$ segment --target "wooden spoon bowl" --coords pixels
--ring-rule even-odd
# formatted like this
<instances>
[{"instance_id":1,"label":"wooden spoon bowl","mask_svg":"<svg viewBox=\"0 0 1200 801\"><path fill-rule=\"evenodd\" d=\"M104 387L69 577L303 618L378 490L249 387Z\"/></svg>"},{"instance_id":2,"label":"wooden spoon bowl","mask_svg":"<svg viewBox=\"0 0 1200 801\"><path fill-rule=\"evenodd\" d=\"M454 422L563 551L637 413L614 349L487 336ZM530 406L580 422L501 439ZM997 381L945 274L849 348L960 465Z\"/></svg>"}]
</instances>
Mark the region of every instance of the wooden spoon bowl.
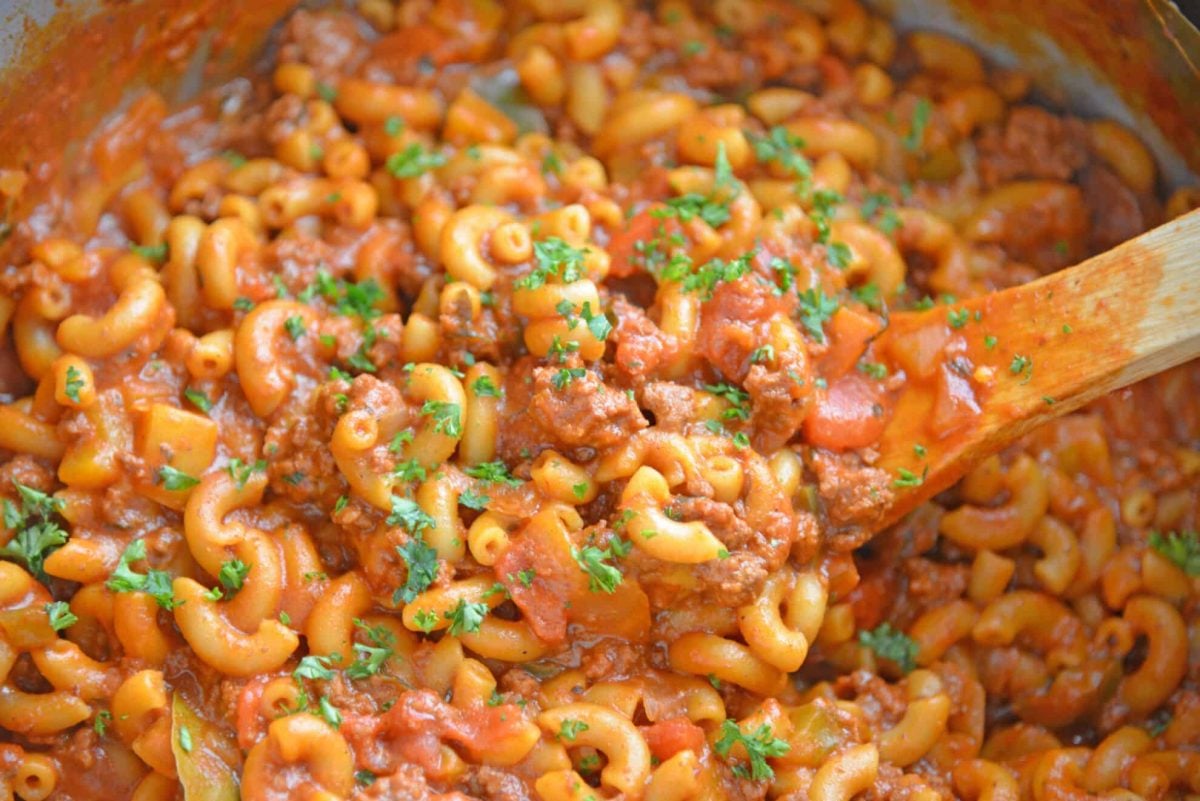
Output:
<instances>
[{"instance_id":1,"label":"wooden spoon bowl","mask_svg":"<svg viewBox=\"0 0 1200 801\"><path fill-rule=\"evenodd\" d=\"M1104 394L1200 356L1200 213L1199 209L1073 267L1029 283L959 303L923 311L895 312L874 346L909 378L880 441L878 466L895 475L893 497L878 528L895 522L922 502L950 486L977 463L1044 422L1067 413Z\"/></svg>"}]
</instances>

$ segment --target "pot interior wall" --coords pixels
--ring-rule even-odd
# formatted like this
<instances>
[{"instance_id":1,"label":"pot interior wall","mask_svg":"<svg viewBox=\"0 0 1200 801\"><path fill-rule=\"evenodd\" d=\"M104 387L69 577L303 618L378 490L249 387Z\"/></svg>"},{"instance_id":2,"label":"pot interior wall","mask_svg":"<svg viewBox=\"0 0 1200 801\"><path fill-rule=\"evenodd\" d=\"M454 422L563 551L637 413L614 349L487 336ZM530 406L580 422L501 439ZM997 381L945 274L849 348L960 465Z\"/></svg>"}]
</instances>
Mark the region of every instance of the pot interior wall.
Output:
<instances>
[{"instance_id":1,"label":"pot interior wall","mask_svg":"<svg viewBox=\"0 0 1200 801\"><path fill-rule=\"evenodd\" d=\"M130 96L150 85L175 102L185 100L201 88L226 79L253 64L273 25L298 3L294 0L257 0L253 3L231 3L226 0L14 0L0 15L0 168L25 168L34 179L26 198L34 200L57 178L54 155L63 152ZM1200 53L1200 34L1168 0L866 0L876 10L893 18L899 29L932 28L975 42L1000 64L1020 67L1035 74L1041 91L1082 114L1114 117L1139 133L1154 152L1169 186L1192 182L1200 171L1200 70L1190 57ZM836 0L798 0L811 7Z\"/></svg>"}]
</instances>

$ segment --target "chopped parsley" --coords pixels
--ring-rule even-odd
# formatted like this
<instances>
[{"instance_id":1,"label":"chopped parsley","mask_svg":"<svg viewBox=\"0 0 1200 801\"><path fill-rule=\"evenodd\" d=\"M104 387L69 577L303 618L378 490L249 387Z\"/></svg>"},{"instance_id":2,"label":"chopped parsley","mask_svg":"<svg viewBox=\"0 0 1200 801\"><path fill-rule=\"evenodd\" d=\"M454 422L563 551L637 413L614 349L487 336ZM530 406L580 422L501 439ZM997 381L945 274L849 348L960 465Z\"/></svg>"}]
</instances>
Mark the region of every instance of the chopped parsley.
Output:
<instances>
[{"instance_id":1,"label":"chopped parsley","mask_svg":"<svg viewBox=\"0 0 1200 801\"><path fill-rule=\"evenodd\" d=\"M858 367L859 371L877 380L883 380L888 376L889 372L885 364L878 363L859 362Z\"/></svg>"},{"instance_id":2,"label":"chopped parsley","mask_svg":"<svg viewBox=\"0 0 1200 801\"><path fill-rule=\"evenodd\" d=\"M707 196L693 192L666 200L664 206L655 208L650 212L652 216L660 219L673 218L685 223L698 217L713 228L718 228L728 222L731 217L729 203L738 193L723 142L718 142L717 151L714 167L714 180L712 192ZM731 193L723 190L733 188Z\"/></svg>"},{"instance_id":3,"label":"chopped parsley","mask_svg":"<svg viewBox=\"0 0 1200 801\"><path fill-rule=\"evenodd\" d=\"M422 592L428 588L438 574L439 566L437 551L415 536L407 542L396 547L396 551L406 565L407 573L405 584L393 593L393 604L410 603Z\"/></svg>"},{"instance_id":4,"label":"chopped parsley","mask_svg":"<svg viewBox=\"0 0 1200 801\"><path fill-rule=\"evenodd\" d=\"M893 629L890 623L884 622L872 631L860 630L858 636L859 643L873 651L878 657L893 662L906 674L915 669L918 650L916 642L903 632Z\"/></svg>"},{"instance_id":5,"label":"chopped parsley","mask_svg":"<svg viewBox=\"0 0 1200 801\"><path fill-rule=\"evenodd\" d=\"M929 122L932 111L932 105L927 98L923 97L918 99L913 108L909 131L902 141L904 148L912 152L919 150L924 142L925 132Z\"/></svg>"},{"instance_id":6,"label":"chopped parsley","mask_svg":"<svg viewBox=\"0 0 1200 801\"><path fill-rule=\"evenodd\" d=\"M511 486L520 486L523 482L511 474L503 461L498 460L486 462L464 468L465 474L486 484L505 484Z\"/></svg>"},{"instance_id":7,"label":"chopped parsley","mask_svg":"<svg viewBox=\"0 0 1200 801\"><path fill-rule=\"evenodd\" d=\"M78 617L70 611L70 607L66 602L60 601L55 601L50 603L46 603L43 607L47 614L51 628L55 631L61 631L73 625L78 621Z\"/></svg>"},{"instance_id":8,"label":"chopped parsley","mask_svg":"<svg viewBox=\"0 0 1200 801\"><path fill-rule=\"evenodd\" d=\"M821 244L828 244L831 232L831 219L836 206L844 200L841 194L833 190L825 189L819 189L812 193L812 208L809 215L817 230L817 242Z\"/></svg>"},{"instance_id":9,"label":"chopped parsley","mask_svg":"<svg viewBox=\"0 0 1200 801\"><path fill-rule=\"evenodd\" d=\"M190 730L186 725L180 725L178 733L178 738L180 749L186 753L191 753L194 747L193 740Z\"/></svg>"},{"instance_id":10,"label":"chopped parsley","mask_svg":"<svg viewBox=\"0 0 1200 801\"><path fill-rule=\"evenodd\" d=\"M627 555L631 544L617 538L607 547L603 549L590 545L580 548L571 547L571 553L580 568L588 577L589 592L613 593L623 580L621 569L605 561Z\"/></svg>"},{"instance_id":11,"label":"chopped parsley","mask_svg":"<svg viewBox=\"0 0 1200 801\"><path fill-rule=\"evenodd\" d=\"M720 259L713 259L692 272L690 259L684 266L683 271L663 276L669 280L681 280L683 290L688 293L699 292L703 300L710 300L718 283L735 281L751 272L750 261L754 255L752 251L728 262Z\"/></svg>"},{"instance_id":12,"label":"chopped parsley","mask_svg":"<svg viewBox=\"0 0 1200 801\"><path fill-rule=\"evenodd\" d=\"M566 368L564 367L557 370L551 378L551 382L555 389L561 391L565 389L574 379L586 376L587 372L586 368L581 367L573 368Z\"/></svg>"},{"instance_id":13,"label":"chopped parsley","mask_svg":"<svg viewBox=\"0 0 1200 801\"><path fill-rule=\"evenodd\" d=\"M796 270L795 266L788 261L779 257L773 257L769 266L778 276L778 282L774 290L775 296L784 296L793 288L795 281Z\"/></svg>"},{"instance_id":14,"label":"chopped parsley","mask_svg":"<svg viewBox=\"0 0 1200 801\"><path fill-rule=\"evenodd\" d=\"M343 721L343 717L340 711L325 696L321 696L318 701L318 708L321 716L333 729L339 729Z\"/></svg>"},{"instance_id":15,"label":"chopped parsley","mask_svg":"<svg viewBox=\"0 0 1200 801\"><path fill-rule=\"evenodd\" d=\"M830 242L826 248L826 255L830 265L840 270L846 269L850 264L853 258L853 252L847 244L840 242Z\"/></svg>"},{"instance_id":16,"label":"chopped parsley","mask_svg":"<svg viewBox=\"0 0 1200 801\"><path fill-rule=\"evenodd\" d=\"M721 383L717 384L703 384L704 390L724 400L731 405L721 413L722 419L732 419L749 420L750 414L747 404L749 400L749 394L742 390L728 383Z\"/></svg>"},{"instance_id":17,"label":"chopped parsley","mask_svg":"<svg viewBox=\"0 0 1200 801\"><path fill-rule=\"evenodd\" d=\"M833 298L826 296L820 287L813 289L809 289L799 295L799 301L802 325L815 340L822 343L825 341L823 326L833 315L839 307L838 302Z\"/></svg>"},{"instance_id":18,"label":"chopped parsley","mask_svg":"<svg viewBox=\"0 0 1200 801\"><path fill-rule=\"evenodd\" d=\"M775 360L775 351L773 345L767 344L755 349L751 354L750 360L752 364L768 363Z\"/></svg>"},{"instance_id":19,"label":"chopped parsley","mask_svg":"<svg viewBox=\"0 0 1200 801\"><path fill-rule=\"evenodd\" d=\"M1024 355L1018 354L1013 357L1009 367L1011 375L1019 375L1023 373L1027 374L1027 381L1032 373L1032 359Z\"/></svg>"},{"instance_id":20,"label":"chopped parsley","mask_svg":"<svg viewBox=\"0 0 1200 801\"><path fill-rule=\"evenodd\" d=\"M130 246L130 250L137 255L153 263L161 263L165 262L168 256L168 246L165 242L160 244L147 246L135 245Z\"/></svg>"},{"instance_id":21,"label":"chopped parsley","mask_svg":"<svg viewBox=\"0 0 1200 801\"><path fill-rule=\"evenodd\" d=\"M961 329L970 321L970 312L964 308L959 309L950 309L947 313L947 320L952 329Z\"/></svg>"},{"instance_id":22,"label":"chopped parsley","mask_svg":"<svg viewBox=\"0 0 1200 801\"><path fill-rule=\"evenodd\" d=\"M535 264L531 272L515 282L514 286L519 289L537 289L544 285L549 276L559 276L564 283L571 283L583 277L586 250L573 247L560 237L549 237L533 244Z\"/></svg>"},{"instance_id":23,"label":"chopped parsley","mask_svg":"<svg viewBox=\"0 0 1200 801\"><path fill-rule=\"evenodd\" d=\"M417 627L424 632L428 633L432 631L437 624L437 615L428 609L421 609L416 612L414 616L414 622Z\"/></svg>"},{"instance_id":24,"label":"chopped parsley","mask_svg":"<svg viewBox=\"0 0 1200 801\"><path fill-rule=\"evenodd\" d=\"M293 678L297 681L305 679L327 681L333 680L337 675L329 666L333 660L333 656L308 655L300 659L292 674Z\"/></svg>"},{"instance_id":25,"label":"chopped parsley","mask_svg":"<svg viewBox=\"0 0 1200 801\"><path fill-rule=\"evenodd\" d=\"M765 137L749 136L756 157L759 162L776 162L787 172L801 181L801 189L805 191L812 176L812 165L800 152L805 146L804 140L793 134L785 126L773 126Z\"/></svg>"},{"instance_id":26,"label":"chopped parsley","mask_svg":"<svg viewBox=\"0 0 1200 801\"><path fill-rule=\"evenodd\" d=\"M478 378L470 385L477 397L501 397L502 391L489 376L483 375Z\"/></svg>"},{"instance_id":27,"label":"chopped parsley","mask_svg":"<svg viewBox=\"0 0 1200 801\"><path fill-rule=\"evenodd\" d=\"M235 592L241 589L252 566L245 563L235 558L224 562L219 570L218 579L221 585L231 592Z\"/></svg>"},{"instance_id":28,"label":"chopped parsley","mask_svg":"<svg viewBox=\"0 0 1200 801\"><path fill-rule=\"evenodd\" d=\"M212 401L202 392L189 388L184 391L184 397L201 411L207 414L212 408Z\"/></svg>"},{"instance_id":29,"label":"chopped parsley","mask_svg":"<svg viewBox=\"0 0 1200 801\"><path fill-rule=\"evenodd\" d=\"M72 401L76 403L80 403L80 390L84 388L85 383L79 370L73 365L68 365L66 373L66 379L64 389L65 395Z\"/></svg>"},{"instance_id":30,"label":"chopped parsley","mask_svg":"<svg viewBox=\"0 0 1200 801\"><path fill-rule=\"evenodd\" d=\"M255 463L248 465L243 462L240 458L235 457L229 461L226 469L231 477L233 478L238 489L243 489L253 473L264 472L268 466L264 459L259 459Z\"/></svg>"},{"instance_id":31,"label":"chopped parsley","mask_svg":"<svg viewBox=\"0 0 1200 801\"><path fill-rule=\"evenodd\" d=\"M315 88L316 92L321 99L328 103L332 103L336 100L338 93L336 87L323 81L317 81Z\"/></svg>"},{"instance_id":32,"label":"chopped parsley","mask_svg":"<svg viewBox=\"0 0 1200 801\"><path fill-rule=\"evenodd\" d=\"M303 317L299 315L295 315L286 318L284 325L287 332L293 341L297 340L304 335L306 329Z\"/></svg>"},{"instance_id":33,"label":"chopped parsley","mask_svg":"<svg viewBox=\"0 0 1200 801\"><path fill-rule=\"evenodd\" d=\"M900 488L913 488L921 486L924 482L929 468L927 466L924 472L920 476L905 468L898 468L897 473L898 477L892 481L893 487Z\"/></svg>"},{"instance_id":34,"label":"chopped parsley","mask_svg":"<svg viewBox=\"0 0 1200 801\"><path fill-rule=\"evenodd\" d=\"M419 411L423 415L431 417L434 422L433 428L434 432L457 438L462 435L462 422L460 405L454 403L443 401L427 400Z\"/></svg>"},{"instance_id":35,"label":"chopped parsley","mask_svg":"<svg viewBox=\"0 0 1200 801\"><path fill-rule=\"evenodd\" d=\"M541 163L541 171L544 176L549 174L560 175L563 173L564 167L562 160L553 150L548 150Z\"/></svg>"},{"instance_id":36,"label":"chopped parsley","mask_svg":"<svg viewBox=\"0 0 1200 801\"><path fill-rule=\"evenodd\" d=\"M786 741L775 737L771 725L764 723L748 735L744 733L735 721L727 719L722 722L719 732L721 737L714 743L714 751L723 758L727 757L735 746L740 744L745 750L748 756L750 765L749 770L740 765L734 767L733 772L737 776L758 781L768 781L774 779L775 773L766 761L768 757L781 757L789 752L790 746Z\"/></svg>"},{"instance_id":37,"label":"chopped parsley","mask_svg":"<svg viewBox=\"0 0 1200 801\"><path fill-rule=\"evenodd\" d=\"M391 512L386 521L388 525L402 527L410 534L416 536L422 531L435 525L434 519L423 510L416 502L411 499L399 496L393 496L391 500Z\"/></svg>"},{"instance_id":38,"label":"chopped parsley","mask_svg":"<svg viewBox=\"0 0 1200 801\"><path fill-rule=\"evenodd\" d=\"M490 501L490 497L486 494L478 493L471 489L467 489L460 494L459 499L460 504L474 510L483 510Z\"/></svg>"},{"instance_id":39,"label":"chopped parsley","mask_svg":"<svg viewBox=\"0 0 1200 801\"><path fill-rule=\"evenodd\" d=\"M306 303L318 294L334 307L336 313L342 316L357 317L367 323L383 314L376 305L385 298L384 292L373 278L356 283L334 278L323 266L317 270L314 283L305 289L298 298Z\"/></svg>"},{"instance_id":40,"label":"chopped parsley","mask_svg":"<svg viewBox=\"0 0 1200 801\"><path fill-rule=\"evenodd\" d=\"M1173 563L1189 576L1200 576L1200 536L1194 531L1185 531L1181 532L1171 532L1164 535L1158 532L1150 532L1149 543L1151 548Z\"/></svg>"},{"instance_id":41,"label":"chopped parsley","mask_svg":"<svg viewBox=\"0 0 1200 801\"><path fill-rule=\"evenodd\" d=\"M600 341L605 341L614 328L603 312L599 312L593 313L590 307L590 302L585 302L580 312L581 316L589 330L596 339Z\"/></svg>"},{"instance_id":42,"label":"chopped parsley","mask_svg":"<svg viewBox=\"0 0 1200 801\"><path fill-rule=\"evenodd\" d=\"M17 532L0 550L0 558L7 558L21 563L37 578L44 581L46 577L43 567L45 558L53 551L67 542L67 534L52 517L61 512L66 503L62 500L13 480L13 484L20 497L20 508L7 499L2 502L4 527Z\"/></svg>"},{"instance_id":43,"label":"chopped parsley","mask_svg":"<svg viewBox=\"0 0 1200 801\"><path fill-rule=\"evenodd\" d=\"M173 597L172 578L167 572L152 568L145 574L136 573L130 565L146 558L146 547L144 539L138 539L129 544L121 555L117 566L106 583L106 587L115 592L144 592L154 597L159 606L169 611L182 603Z\"/></svg>"},{"instance_id":44,"label":"chopped parsley","mask_svg":"<svg viewBox=\"0 0 1200 801\"><path fill-rule=\"evenodd\" d=\"M397 136L404 130L405 124L404 119L398 115L391 115L384 122L384 131L388 136L393 137Z\"/></svg>"},{"instance_id":45,"label":"chopped parsley","mask_svg":"<svg viewBox=\"0 0 1200 801\"><path fill-rule=\"evenodd\" d=\"M169 491L179 491L189 489L201 483L198 479L175 468L169 465L165 465L158 470L157 476L163 487Z\"/></svg>"},{"instance_id":46,"label":"chopped parsley","mask_svg":"<svg viewBox=\"0 0 1200 801\"><path fill-rule=\"evenodd\" d=\"M392 470L392 474L397 480L405 482L420 481L424 481L427 477L427 472L417 459L413 458L408 460L397 463Z\"/></svg>"},{"instance_id":47,"label":"chopped parsley","mask_svg":"<svg viewBox=\"0 0 1200 801\"><path fill-rule=\"evenodd\" d=\"M861 208L861 214L864 219L871 221L883 233L890 236L900 227L901 221L896 211L892 208L893 202L890 197L881 193L870 193L865 198Z\"/></svg>"},{"instance_id":48,"label":"chopped parsley","mask_svg":"<svg viewBox=\"0 0 1200 801\"><path fill-rule=\"evenodd\" d=\"M447 159L443 153L435 151L428 151L419 143L412 143L403 150L388 157L385 164L387 171L394 177L404 179L419 177L429 171L441 167L446 163Z\"/></svg>"},{"instance_id":49,"label":"chopped parsley","mask_svg":"<svg viewBox=\"0 0 1200 801\"><path fill-rule=\"evenodd\" d=\"M354 618L353 623L360 630L364 632L371 644L354 643L353 648L357 658L346 670L346 676L351 679L363 679L377 674L394 652L395 636L383 626L370 627L358 618Z\"/></svg>"},{"instance_id":50,"label":"chopped parsley","mask_svg":"<svg viewBox=\"0 0 1200 801\"><path fill-rule=\"evenodd\" d=\"M448 630L448 635L455 636L465 633L478 633L481 629L482 623L488 611L487 603L477 602L469 602L461 597L455 607L443 615L450 623Z\"/></svg>"},{"instance_id":51,"label":"chopped parsley","mask_svg":"<svg viewBox=\"0 0 1200 801\"><path fill-rule=\"evenodd\" d=\"M557 737L561 740L572 742L582 733L589 730L589 726L585 722L575 719L567 718L562 721Z\"/></svg>"}]
</instances>

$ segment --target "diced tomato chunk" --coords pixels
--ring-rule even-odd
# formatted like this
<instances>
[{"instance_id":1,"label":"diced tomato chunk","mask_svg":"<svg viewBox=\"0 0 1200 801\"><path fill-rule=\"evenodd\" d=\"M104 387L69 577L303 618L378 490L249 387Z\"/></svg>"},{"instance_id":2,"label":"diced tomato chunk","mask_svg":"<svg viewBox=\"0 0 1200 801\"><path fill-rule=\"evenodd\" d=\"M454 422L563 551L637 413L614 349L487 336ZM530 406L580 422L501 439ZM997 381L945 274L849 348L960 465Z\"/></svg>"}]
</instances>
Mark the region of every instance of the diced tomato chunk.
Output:
<instances>
[{"instance_id":1,"label":"diced tomato chunk","mask_svg":"<svg viewBox=\"0 0 1200 801\"><path fill-rule=\"evenodd\" d=\"M826 391L815 396L813 406L803 424L803 432L806 440L813 445L837 451L869 446L879 440L888 419L885 392L880 382L856 372L846 375L832 383Z\"/></svg>"},{"instance_id":2,"label":"diced tomato chunk","mask_svg":"<svg viewBox=\"0 0 1200 801\"><path fill-rule=\"evenodd\" d=\"M705 743L704 731L684 716L661 721L641 729L651 753L662 762L684 750L691 750L699 754Z\"/></svg>"}]
</instances>

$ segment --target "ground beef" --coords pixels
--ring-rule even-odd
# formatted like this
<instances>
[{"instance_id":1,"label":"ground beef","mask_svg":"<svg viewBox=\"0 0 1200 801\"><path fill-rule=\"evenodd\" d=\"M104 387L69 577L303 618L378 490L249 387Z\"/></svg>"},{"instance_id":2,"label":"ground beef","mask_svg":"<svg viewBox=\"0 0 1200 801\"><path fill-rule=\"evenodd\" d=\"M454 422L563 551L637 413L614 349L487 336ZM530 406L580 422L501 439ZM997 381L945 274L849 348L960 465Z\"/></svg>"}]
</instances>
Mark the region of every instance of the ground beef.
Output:
<instances>
[{"instance_id":1,"label":"ground beef","mask_svg":"<svg viewBox=\"0 0 1200 801\"><path fill-rule=\"evenodd\" d=\"M653 415L655 429L673 433L682 433L685 427L694 421L696 416L693 404L694 393L690 388L671 382L649 382L642 389L640 395L640 405Z\"/></svg>"},{"instance_id":2,"label":"ground beef","mask_svg":"<svg viewBox=\"0 0 1200 801\"><path fill-rule=\"evenodd\" d=\"M263 248L261 257L262 272L269 275L278 275L286 288L292 295L298 295L315 283L318 270L338 262L338 250L325 241L312 237L298 236L277 238Z\"/></svg>"},{"instance_id":3,"label":"ground beef","mask_svg":"<svg viewBox=\"0 0 1200 801\"><path fill-rule=\"evenodd\" d=\"M354 65L368 49L356 18L347 13L338 11L315 11L299 10L288 18L282 33L278 63L300 62L312 66L319 77L340 73L351 72Z\"/></svg>"},{"instance_id":4,"label":"ground beef","mask_svg":"<svg viewBox=\"0 0 1200 801\"><path fill-rule=\"evenodd\" d=\"M560 388L553 383L560 370L571 368L541 367L533 370L534 388L530 411L542 430L545 440L568 449L582 448L605 449L623 442L631 435L648 425L635 401L623 391L605 385L594 371L588 370L582 376L574 377Z\"/></svg>"},{"instance_id":5,"label":"ground beef","mask_svg":"<svg viewBox=\"0 0 1200 801\"><path fill-rule=\"evenodd\" d=\"M866 465L858 453L835 454L817 449L811 457L811 467L817 475L819 493L829 520L837 528L846 529L832 537L830 543L835 550L842 552L852 550L867 539L888 506L892 495L891 478L886 471Z\"/></svg>"},{"instance_id":6,"label":"ground beef","mask_svg":"<svg viewBox=\"0 0 1200 801\"><path fill-rule=\"evenodd\" d=\"M728 558L705 562L696 567L694 576L700 584L699 592L710 594L714 602L724 606L741 606L752 602L759 594L770 570L767 560L756 554L748 552L731 553Z\"/></svg>"},{"instance_id":7,"label":"ground beef","mask_svg":"<svg viewBox=\"0 0 1200 801\"><path fill-rule=\"evenodd\" d=\"M727 558L708 561L696 566L693 574L699 585L697 591L711 596L721 606L739 606L750 602L758 595L770 571L778 566L791 542L790 532L770 531L758 531L739 516L734 508L728 504L702 497L680 499L672 507L684 521L699 520L725 545L730 554Z\"/></svg>"},{"instance_id":8,"label":"ground beef","mask_svg":"<svg viewBox=\"0 0 1200 801\"><path fill-rule=\"evenodd\" d=\"M1089 232L1089 217L1082 193L1076 186L1063 184L1045 193L1039 199L1005 215L1002 225L1003 234L998 243L1010 257L1029 264L1045 275L1085 258Z\"/></svg>"},{"instance_id":9,"label":"ground beef","mask_svg":"<svg viewBox=\"0 0 1200 801\"><path fill-rule=\"evenodd\" d=\"M1106 251L1127 240L1135 237L1150 226L1151 222L1147 220L1139 203L1137 195L1108 168L1100 165L1092 165L1081 174L1080 182L1091 223L1090 250L1094 252Z\"/></svg>"},{"instance_id":10,"label":"ground beef","mask_svg":"<svg viewBox=\"0 0 1200 801\"><path fill-rule=\"evenodd\" d=\"M660 330L643 310L620 296L616 296L612 304L613 312L618 322L610 337L615 346L614 362L620 374L628 380L636 383L655 370L672 356L676 348L674 338Z\"/></svg>"},{"instance_id":11,"label":"ground beef","mask_svg":"<svg viewBox=\"0 0 1200 801\"><path fill-rule=\"evenodd\" d=\"M771 290L771 286L759 281L757 276L746 276L736 281L721 283L702 309L702 320L697 345L697 351L727 378L740 383L745 379L754 351L767 340L766 331L773 317L788 314L787 304Z\"/></svg>"},{"instance_id":12,"label":"ground beef","mask_svg":"<svg viewBox=\"0 0 1200 801\"><path fill-rule=\"evenodd\" d=\"M901 719L908 706L907 693L903 687L890 684L882 678L864 670L859 670L847 675L842 675L834 681L834 691L839 697L853 700L876 726L877 729L890 727Z\"/></svg>"},{"instance_id":13,"label":"ground beef","mask_svg":"<svg viewBox=\"0 0 1200 801\"><path fill-rule=\"evenodd\" d=\"M356 784L350 798L354 801L366 801L371 798L381 801L429 801L433 796L422 771L418 766L410 764L402 764L394 773L378 777L369 785Z\"/></svg>"},{"instance_id":14,"label":"ground beef","mask_svg":"<svg viewBox=\"0 0 1200 801\"><path fill-rule=\"evenodd\" d=\"M754 446L759 452L770 454L782 448L799 430L805 416L810 389L807 384L799 382L786 370L770 371L761 365L754 365L750 369L743 386L750 397L752 405L752 419L755 427Z\"/></svg>"},{"instance_id":15,"label":"ground beef","mask_svg":"<svg viewBox=\"0 0 1200 801\"><path fill-rule=\"evenodd\" d=\"M535 698L540 691L541 686L537 678L529 673L522 667L514 667L509 669L501 675L498 681L499 691L503 693L511 693L522 699Z\"/></svg>"},{"instance_id":16,"label":"ground beef","mask_svg":"<svg viewBox=\"0 0 1200 801\"><path fill-rule=\"evenodd\" d=\"M298 96L289 94L280 97L271 103L261 118L262 136L267 142L273 145L277 145L284 141L287 137L300 128L305 116L305 110L303 102Z\"/></svg>"},{"instance_id":17,"label":"ground beef","mask_svg":"<svg viewBox=\"0 0 1200 801\"><path fill-rule=\"evenodd\" d=\"M1087 162L1087 127L1077 119L1059 117L1035 106L1021 106L1013 109L1003 125L988 128L978 137L979 169L983 183L989 187L1020 178L1036 178L1067 180Z\"/></svg>"},{"instance_id":18,"label":"ground beef","mask_svg":"<svg viewBox=\"0 0 1200 801\"><path fill-rule=\"evenodd\" d=\"M939 607L952 600L962 597L965 593L970 573L970 566L966 564L944 564L918 557L914 557L903 561L903 569L908 578L908 593L915 602L923 604L930 608Z\"/></svg>"},{"instance_id":19,"label":"ground beef","mask_svg":"<svg viewBox=\"0 0 1200 801\"><path fill-rule=\"evenodd\" d=\"M755 536L755 532L746 521L740 518L733 507L728 504L702 497L680 498L672 507L684 521L700 520L731 551L745 548Z\"/></svg>"},{"instance_id":20,"label":"ground beef","mask_svg":"<svg viewBox=\"0 0 1200 801\"><path fill-rule=\"evenodd\" d=\"M55 476L54 471L37 462L33 457L25 454L19 454L0 465L0 485L6 494L11 495L15 503L19 506L19 500L13 487L13 482L18 482L26 486L45 492L53 492L55 485Z\"/></svg>"},{"instance_id":21,"label":"ground beef","mask_svg":"<svg viewBox=\"0 0 1200 801\"><path fill-rule=\"evenodd\" d=\"M621 679L635 674L640 670L637 650L627 643L619 640L605 639L588 651L580 660L580 667L589 683L607 679Z\"/></svg>"},{"instance_id":22,"label":"ground beef","mask_svg":"<svg viewBox=\"0 0 1200 801\"><path fill-rule=\"evenodd\" d=\"M530 797L525 782L513 774L493 767L485 766L477 768L471 768L465 778L467 790L482 801L529 801Z\"/></svg>"}]
</instances>

